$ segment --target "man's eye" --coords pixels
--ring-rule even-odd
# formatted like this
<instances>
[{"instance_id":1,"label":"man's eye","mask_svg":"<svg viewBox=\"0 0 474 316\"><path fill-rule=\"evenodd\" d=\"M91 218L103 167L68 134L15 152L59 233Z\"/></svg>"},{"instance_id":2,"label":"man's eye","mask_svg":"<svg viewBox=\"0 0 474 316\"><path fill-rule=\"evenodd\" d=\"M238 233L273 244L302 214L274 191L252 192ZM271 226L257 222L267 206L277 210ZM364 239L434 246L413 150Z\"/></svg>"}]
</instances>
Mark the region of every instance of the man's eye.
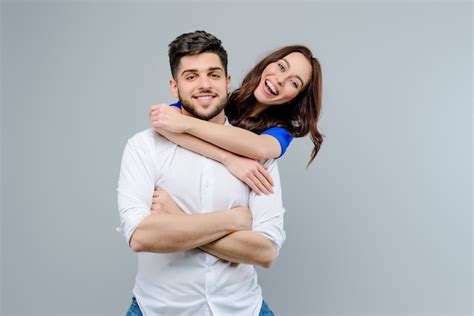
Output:
<instances>
[{"instance_id":1,"label":"man's eye","mask_svg":"<svg viewBox=\"0 0 474 316\"><path fill-rule=\"evenodd\" d=\"M194 75L189 75L184 78L187 80L191 80L195 79L196 76Z\"/></svg>"},{"instance_id":2,"label":"man's eye","mask_svg":"<svg viewBox=\"0 0 474 316\"><path fill-rule=\"evenodd\" d=\"M216 79L221 78L220 74L214 73L212 73L211 76L211 78L215 78Z\"/></svg>"}]
</instances>

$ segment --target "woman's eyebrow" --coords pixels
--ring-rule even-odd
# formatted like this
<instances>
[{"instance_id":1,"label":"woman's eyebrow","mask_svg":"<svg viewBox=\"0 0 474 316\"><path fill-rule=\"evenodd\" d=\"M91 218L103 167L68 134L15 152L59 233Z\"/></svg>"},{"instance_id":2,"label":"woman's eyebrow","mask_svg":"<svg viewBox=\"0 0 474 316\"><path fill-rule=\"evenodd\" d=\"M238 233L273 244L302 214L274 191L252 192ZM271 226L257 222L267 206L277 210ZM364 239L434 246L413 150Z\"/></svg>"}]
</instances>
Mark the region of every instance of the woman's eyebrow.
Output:
<instances>
[{"instance_id":1,"label":"woman's eyebrow","mask_svg":"<svg viewBox=\"0 0 474 316\"><path fill-rule=\"evenodd\" d=\"M299 75L295 75L295 76L300 82L302 87L303 85L304 87L304 82L300 76ZM287 64L287 68L290 69L291 67L290 63L284 58L281 59Z\"/></svg>"}]
</instances>

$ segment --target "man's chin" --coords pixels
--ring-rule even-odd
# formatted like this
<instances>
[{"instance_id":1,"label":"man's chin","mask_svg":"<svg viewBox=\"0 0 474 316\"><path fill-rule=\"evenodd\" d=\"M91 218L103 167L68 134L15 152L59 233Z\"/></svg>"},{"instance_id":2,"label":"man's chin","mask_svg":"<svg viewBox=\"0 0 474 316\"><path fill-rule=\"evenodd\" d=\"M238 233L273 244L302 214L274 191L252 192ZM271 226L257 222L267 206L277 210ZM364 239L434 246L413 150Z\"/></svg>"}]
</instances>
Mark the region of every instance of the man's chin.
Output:
<instances>
[{"instance_id":1,"label":"man's chin","mask_svg":"<svg viewBox=\"0 0 474 316\"><path fill-rule=\"evenodd\" d=\"M191 113L193 116L202 120L206 120L207 121L212 119L218 115L221 111L214 111L210 110L212 111L196 111L193 113Z\"/></svg>"},{"instance_id":2,"label":"man's chin","mask_svg":"<svg viewBox=\"0 0 474 316\"><path fill-rule=\"evenodd\" d=\"M194 104L189 105L185 101L184 103L181 101L183 108L194 117L204 120L210 120L220 114L224 108L225 104L213 104L205 105L205 109L202 105Z\"/></svg>"}]
</instances>

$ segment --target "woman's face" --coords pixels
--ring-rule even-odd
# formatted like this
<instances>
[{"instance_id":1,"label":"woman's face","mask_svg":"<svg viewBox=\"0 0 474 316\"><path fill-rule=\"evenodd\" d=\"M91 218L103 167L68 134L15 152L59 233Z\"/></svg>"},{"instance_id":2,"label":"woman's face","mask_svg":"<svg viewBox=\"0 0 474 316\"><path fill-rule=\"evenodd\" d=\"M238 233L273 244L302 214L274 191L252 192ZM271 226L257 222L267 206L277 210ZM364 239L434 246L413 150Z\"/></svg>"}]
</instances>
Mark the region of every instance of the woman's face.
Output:
<instances>
[{"instance_id":1,"label":"woman's face","mask_svg":"<svg viewBox=\"0 0 474 316\"><path fill-rule=\"evenodd\" d=\"M254 95L258 102L263 105L270 105L283 104L295 98L308 84L311 78L312 71L312 67L310 63L302 53L294 52L287 55L281 59L266 66L262 74L260 82L254 92Z\"/></svg>"}]
</instances>

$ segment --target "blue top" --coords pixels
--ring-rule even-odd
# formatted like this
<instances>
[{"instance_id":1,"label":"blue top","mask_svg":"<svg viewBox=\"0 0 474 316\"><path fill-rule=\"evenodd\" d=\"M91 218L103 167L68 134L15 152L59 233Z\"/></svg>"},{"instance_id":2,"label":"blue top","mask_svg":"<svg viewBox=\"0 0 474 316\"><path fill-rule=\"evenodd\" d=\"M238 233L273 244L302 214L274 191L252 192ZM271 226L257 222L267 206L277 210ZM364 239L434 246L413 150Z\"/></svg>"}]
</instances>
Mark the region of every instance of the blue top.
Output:
<instances>
[{"instance_id":1,"label":"blue top","mask_svg":"<svg viewBox=\"0 0 474 316\"><path fill-rule=\"evenodd\" d=\"M281 153L279 157L278 158L282 156L286 151L286 150L293 139L293 135L292 137L289 132L285 128L279 127L272 127L260 133L263 134L270 135L276 138L280 144L281 148ZM179 100L175 103L169 105L181 109L182 106Z\"/></svg>"}]
</instances>

